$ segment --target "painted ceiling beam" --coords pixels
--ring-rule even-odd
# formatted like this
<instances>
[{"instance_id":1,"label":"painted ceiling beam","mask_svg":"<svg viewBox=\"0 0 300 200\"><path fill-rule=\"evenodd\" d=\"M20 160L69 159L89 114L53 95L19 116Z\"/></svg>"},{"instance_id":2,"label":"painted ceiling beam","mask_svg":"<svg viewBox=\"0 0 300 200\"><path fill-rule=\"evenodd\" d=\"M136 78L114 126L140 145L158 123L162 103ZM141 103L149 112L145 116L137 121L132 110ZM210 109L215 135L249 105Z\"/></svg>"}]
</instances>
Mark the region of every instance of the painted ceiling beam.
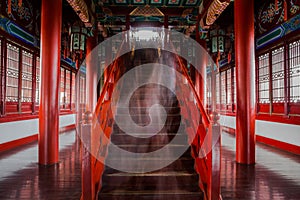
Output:
<instances>
[{"instance_id":1,"label":"painted ceiling beam","mask_svg":"<svg viewBox=\"0 0 300 200\"><path fill-rule=\"evenodd\" d=\"M107 6L112 12L113 15L118 16L125 16L133 11L136 7L137 6L127 7L122 7L122 9L121 10L119 6ZM160 7L159 9L164 15L173 16L181 16L184 10L186 10L186 8L181 8L183 7L178 8L170 7Z\"/></svg>"}]
</instances>

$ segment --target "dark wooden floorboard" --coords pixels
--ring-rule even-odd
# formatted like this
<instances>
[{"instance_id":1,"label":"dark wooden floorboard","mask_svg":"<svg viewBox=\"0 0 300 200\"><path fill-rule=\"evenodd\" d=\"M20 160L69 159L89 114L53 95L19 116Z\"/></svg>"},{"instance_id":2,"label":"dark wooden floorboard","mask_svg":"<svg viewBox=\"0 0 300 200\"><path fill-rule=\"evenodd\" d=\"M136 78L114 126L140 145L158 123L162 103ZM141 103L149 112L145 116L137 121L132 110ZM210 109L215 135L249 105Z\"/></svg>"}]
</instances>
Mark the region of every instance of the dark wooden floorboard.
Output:
<instances>
[{"instance_id":1,"label":"dark wooden floorboard","mask_svg":"<svg viewBox=\"0 0 300 200\"><path fill-rule=\"evenodd\" d=\"M251 199L260 200L277 199L296 200L300 200L300 156L281 151L262 144L256 144L256 164L250 166L238 164L235 161L235 137L225 133L222 136L222 161L221 184L221 191L223 199L234 199L253 200Z\"/></svg>"},{"instance_id":2,"label":"dark wooden floorboard","mask_svg":"<svg viewBox=\"0 0 300 200\"><path fill-rule=\"evenodd\" d=\"M0 154L0 199L22 199L26 200L43 199L51 200L62 199L80 199L81 191L81 172L79 147L78 142L75 141L75 131L71 131L60 135L60 160L59 164L51 166L39 166L37 163L37 143L34 143L21 148Z\"/></svg>"},{"instance_id":3,"label":"dark wooden floorboard","mask_svg":"<svg viewBox=\"0 0 300 200\"><path fill-rule=\"evenodd\" d=\"M37 164L37 144L35 143L19 149L0 154L0 199L22 199L26 200L39 199L48 199L52 200L61 199L79 199L81 192L80 155L79 145L75 141L75 132L73 131L60 135L60 162L57 166L42 167ZM222 162L221 189L223 199L241 199L245 200L256 199L260 200L286 199L288 200L299 199L300 195L300 156L280 151L264 145L257 144L257 164L250 166L242 165L235 163L235 152L234 137L227 134L222 134L222 143L223 147L222 152Z\"/></svg>"}]
</instances>

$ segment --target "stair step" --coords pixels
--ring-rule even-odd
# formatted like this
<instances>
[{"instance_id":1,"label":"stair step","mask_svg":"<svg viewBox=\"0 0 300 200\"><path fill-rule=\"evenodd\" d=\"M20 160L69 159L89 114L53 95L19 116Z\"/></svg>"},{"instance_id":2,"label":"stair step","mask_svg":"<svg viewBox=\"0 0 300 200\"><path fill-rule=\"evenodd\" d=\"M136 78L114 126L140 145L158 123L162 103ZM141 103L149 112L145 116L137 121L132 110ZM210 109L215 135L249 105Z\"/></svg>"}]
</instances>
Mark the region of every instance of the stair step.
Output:
<instances>
[{"instance_id":1,"label":"stair step","mask_svg":"<svg viewBox=\"0 0 300 200\"><path fill-rule=\"evenodd\" d=\"M145 191L130 192L128 194L127 191L122 192L122 191L118 190L120 191L112 191L109 193L100 194L99 196L99 200L123 200L127 199L134 200L169 200L167 199L178 200L186 199L193 200L198 200L203 199L203 193L201 192L195 192L181 191L177 192L173 190L167 191L143 192Z\"/></svg>"},{"instance_id":2,"label":"stair step","mask_svg":"<svg viewBox=\"0 0 300 200\"><path fill-rule=\"evenodd\" d=\"M131 108L125 107L117 107L117 112L116 110L117 115L127 114L129 111L130 115L148 115L149 113L149 107L129 107ZM180 108L178 107L164 107L165 111L169 114L167 115L176 115L176 114L180 115Z\"/></svg>"},{"instance_id":3,"label":"stair step","mask_svg":"<svg viewBox=\"0 0 300 200\"><path fill-rule=\"evenodd\" d=\"M186 145L178 144L179 145L174 144L162 145L156 145L150 144L152 145L136 144L121 144L123 145L118 145L118 147L126 151L132 152L135 153L147 153L156 151L163 148L166 150L164 151L168 151L173 152L171 151L184 152L187 148L187 143ZM111 144L108 148L108 152L114 153L111 147Z\"/></svg>"},{"instance_id":4,"label":"stair step","mask_svg":"<svg viewBox=\"0 0 300 200\"><path fill-rule=\"evenodd\" d=\"M172 139L176 136L176 140L180 141L181 143L183 142L187 143L188 139L186 134L167 134L169 133L159 134L150 133L148 134L134 134L134 136L125 134L126 133L121 134L117 134L113 133L111 136L111 140L114 144L118 145L125 144L138 144L147 145L151 144L160 145L164 145L169 144Z\"/></svg>"},{"instance_id":5,"label":"stair step","mask_svg":"<svg viewBox=\"0 0 300 200\"><path fill-rule=\"evenodd\" d=\"M185 125L178 126L180 125L164 125L162 129L157 132L158 128L157 130L157 127L152 128L148 127L146 127L143 129L145 132L146 133L151 133L156 132L159 134L160 133L170 132L174 132L175 133L179 131L179 127L181 127L181 130L184 130ZM131 133L140 133L140 131L132 126L128 125L126 126L122 126L123 129L130 130ZM114 124L113 127L113 133L124 133L124 131L116 124Z\"/></svg>"},{"instance_id":6,"label":"stair step","mask_svg":"<svg viewBox=\"0 0 300 200\"><path fill-rule=\"evenodd\" d=\"M185 189L196 190L200 190L196 184L192 185L191 183L198 183L198 175L189 173L179 172L162 172L160 173L149 173L145 174L125 173L120 173L106 174L102 177L103 187L103 192L109 190L109 188L123 188L127 189L131 187L140 187L139 190L147 188L149 190L153 189L164 190L174 190L180 188Z\"/></svg>"},{"instance_id":7,"label":"stair step","mask_svg":"<svg viewBox=\"0 0 300 200\"><path fill-rule=\"evenodd\" d=\"M117 101L125 100L129 100L129 104L127 108L120 104L116 104L115 120L118 124L114 123L111 138L111 143L108 147L108 152L105 161L105 168L102 177L102 187L99 193L98 199L103 200L166 200L170 199L175 200L189 199L194 200L204 199L203 193L198 186L199 182L199 177L194 168L194 160L191 155L191 148L188 144L188 137L185 131L185 125L180 123L182 119L180 105L175 93L163 86L156 84L148 84L136 89L133 94L129 96L129 89L135 86L137 81L141 79L147 80L154 73L152 68L149 68L140 73L130 81L126 81L121 84L119 88L120 92ZM155 51L147 50L136 50L133 62L137 65L152 62ZM150 108L156 104L163 106L164 112L158 110L154 112L154 117L151 122L149 112ZM146 127L140 127L133 130L133 123ZM130 130L130 135L124 132L120 127ZM159 116L167 121L162 122L158 117L157 121L155 116ZM162 74L162 78L170 74ZM152 122L152 128L147 126Z\"/></svg>"},{"instance_id":8,"label":"stair step","mask_svg":"<svg viewBox=\"0 0 300 200\"><path fill-rule=\"evenodd\" d=\"M151 123L152 125L156 125L161 127L162 125L167 126L171 126L180 125L181 121L181 117L177 117L180 118L176 121L175 122L173 118L172 121L170 119L166 119L166 121L156 122L151 122L150 118L149 116L145 116L144 118L135 117L131 117L132 120L134 122L126 121L127 117L125 117L116 119L118 120L118 125L124 127L132 127L133 123L133 122L137 125L142 126L147 126ZM129 119L130 117L131 116L128 116Z\"/></svg>"},{"instance_id":9,"label":"stair step","mask_svg":"<svg viewBox=\"0 0 300 200\"><path fill-rule=\"evenodd\" d=\"M157 171L163 170L161 171L171 170L178 171L187 170L189 171L194 168L194 160L191 156L191 149L189 148L184 152L179 151L175 152L168 151L164 151L152 154L140 154L134 153L129 155L128 152L120 151L120 152L116 150L108 152L108 156L105 161L106 166L114 166L119 170L130 172L134 171L134 172Z\"/></svg>"},{"instance_id":10,"label":"stair step","mask_svg":"<svg viewBox=\"0 0 300 200\"><path fill-rule=\"evenodd\" d=\"M180 158L172 160L170 159L169 163L172 163L166 166L161 168L154 171L152 172L161 172L170 171L170 170L178 172L179 171L184 171L192 173L194 173L194 159L187 157L182 156ZM161 162L161 160L153 158L154 159L139 159L141 160L139 161L145 165L155 164L157 162ZM105 171L105 173L111 174L121 172L117 169L114 169L108 166L106 166ZM130 159L125 160L127 161L122 160L121 159L120 164L125 165L130 162L134 162ZM164 158L164 161L167 161L165 160L169 158ZM112 159L113 158L109 159L112 160Z\"/></svg>"}]
</instances>

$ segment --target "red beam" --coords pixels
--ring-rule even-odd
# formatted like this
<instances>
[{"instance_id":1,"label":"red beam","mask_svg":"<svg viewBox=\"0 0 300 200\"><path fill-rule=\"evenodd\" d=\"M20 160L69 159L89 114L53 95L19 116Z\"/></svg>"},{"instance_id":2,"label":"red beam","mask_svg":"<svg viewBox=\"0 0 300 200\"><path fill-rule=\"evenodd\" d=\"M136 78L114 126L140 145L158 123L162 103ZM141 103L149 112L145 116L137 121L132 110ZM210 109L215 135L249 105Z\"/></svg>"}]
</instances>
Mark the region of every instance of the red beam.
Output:
<instances>
[{"instance_id":1,"label":"red beam","mask_svg":"<svg viewBox=\"0 0 300 200\"><path fill-rule=\"evenodd\" d=\"M43 165L48 165L57 163L59 158L58 152L59 114L58 112L59 108L58 96L60 75L60 56L61 36L62 14L62 0L56 0L50 1L46 0L42 0L41 19L41 68L42 72L41 87L41 93L39 117L39 163Z\"/></svg>"}]
</instances>

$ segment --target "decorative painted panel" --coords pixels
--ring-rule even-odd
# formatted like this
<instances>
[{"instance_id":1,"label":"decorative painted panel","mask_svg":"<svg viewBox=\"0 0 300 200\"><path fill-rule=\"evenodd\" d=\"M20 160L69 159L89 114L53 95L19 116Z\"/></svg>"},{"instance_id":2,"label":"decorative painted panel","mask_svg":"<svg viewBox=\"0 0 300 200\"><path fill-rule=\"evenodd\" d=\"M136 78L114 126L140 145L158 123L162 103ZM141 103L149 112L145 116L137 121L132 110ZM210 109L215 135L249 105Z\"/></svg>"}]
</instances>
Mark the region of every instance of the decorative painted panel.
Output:
<instances>
[{"instance_id":1,"label":"decorative painted panel","mask_svg":"<svg viewBox=\"0 0 300 200\"><path fill-rule=\"evenodd\" d=\"M300 14L298 14L286 22L277 27L269 32L263 35L256 40L256 47L257 49L261 48L266 45L279 39L288 34L292 32L300 29Z\"/></svg>"},{"instance_id":2,"label":"decorative painted panel","mask_svg":"<svg viewBox=\"0 0 300 200\"><path fill-rule=\"evenodd\" d=\"M151 0L149 1L150 5L162 6L160 5L162 5L164 1L162 0Z\"/></svg>"},{"instance_id":3,"label":"decorative painted panel","mask_svg":"<svg viewBox=\"0 0 300 200\"><path fill-rule=\"evenodd\" d=\"M129 4L128 0L114 0L114 3L117 5L125 5Z\"/></svg>"},{"instance_id":4,"label":"decorative painted panel","mask_svg":"<svg viewBox=\"0 0 300 200\"><path fill-rule=\"evenodd\" d=\"M134 5L145 5L146 4L146 0L131 0L131 3Z\"/></svg>"},{"instance_id":5,"label":"decorative painted panel","mask_svg":"<svg viewBox=\"0 0 300 200\"><path fill-rule=\"evenodd\" d=\"M22 6L19 6L19 1L17 0L10 0L10 10L9 7L8 0L5 0L5 13L8 18L12 20L26 29L30 32L33 32L34 26L34 9L32 3L32 1L27 0L23 0L22 2Z\"/></svg>"},{"instance_id":6,"label":"decorative painted panel","mask_svg":"<svg viewBox=\"0 0 300 200\"><path fill-rule=\"evenodd\" d=\"M300 0L266 0L259 9L258 13L257 14L257 34L262 34L281 24L292 17L300 13Z\"/></svg>"},{"instance_id":7,"label":"decorative painted panel","mask_svg":"<svg viewBox=\"0 0 300 200\"><path fill-rule=\"evenodd\" d=\"M15 37L29 44L34 46L38 46L39 43L37 39L31 34L21 27L17 25L17 24L1 15L0 16L0 28L4 30L8 33L14 37Z\"/></svg>"},{"instance_id":8,"label":"decorative painted panel","mask_svg":"<svg viewBox=\"0 0 300 200\"><path fill-rule=\"evenodd\" d=\"M181 2L180 0L167 0L167 5L170 6L179 6Z\"/></svg>"},{"instance_id":9,"label":"decorative painted panel","mask_svg":"<svg viewBox=\"0 0 300 200\"><path fill-rule=\"evenodd\" d=\"M289 13L290 17L295 15L299 13L300 13L300 0L290 0L289 3Z\"/></svg>"},{"instance_id":10,"label":"decorative painted panel","mask_svg":"<svg viewBox=\"0 0 300 200\"><path fill-rule=\"evenodd\" d=\"M258 28L259 34L261 34L271 29L274 25L278 25L284 22L284 14L285 16L284 4L282 0L278 0L278 2L276 6L274 0L271 1L269 0L261 7L258 13Z\"/></svg>"},{"instance_id":11,"label":"decorative painted panel","mask_svg":"<svg viewBox=\"0 0 300 200\"><path fill-rule=\"evenodd\" d=\"M185 0L184 5L187 6L197 6L203 1L201 0Z\"/></svg>"}]
</instances>

